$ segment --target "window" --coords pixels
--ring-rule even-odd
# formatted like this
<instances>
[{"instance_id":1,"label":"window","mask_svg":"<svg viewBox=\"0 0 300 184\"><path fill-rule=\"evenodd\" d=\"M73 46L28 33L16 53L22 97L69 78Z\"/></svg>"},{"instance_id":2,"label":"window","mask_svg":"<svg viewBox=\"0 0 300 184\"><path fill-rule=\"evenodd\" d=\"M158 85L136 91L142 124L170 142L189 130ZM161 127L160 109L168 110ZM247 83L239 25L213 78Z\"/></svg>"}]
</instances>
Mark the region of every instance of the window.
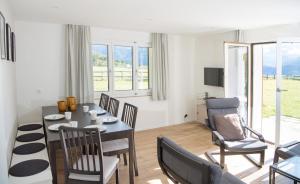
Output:
<instances>
[{"instance_id":1,"label":"window","mask_svg":"<svg viewBox=\"0 0 300 184\"><path fill-rule=\"evenodd\" d=\"M124 46L113 46L113 70L114 90L132 90L133 88L133 76L132 74L133 70L133 51L132 47Z\"/></svg>"},{"instance_id":2,"label":"window","mask_svg":"<svg viewBox=\"0 0 300 184\"><path fill-rule=\"evenodd\" d=\"M108 91L109 87L108 86L108 46L106 45L96 44L92 46L92 51L93 69L94 87L94 91Z\"/></svg>"},{"instance_id":3,"label":"window","mask_svg":"<svg viewBox=\"0 0 300 184\"><path fill-rule=\"evenodd\" d=\"M92 57L93 61L94 91L96 92L95 96L100 95L100 92L105 92L116 95L121 96L146 95L148 94L150 88L149 85L149 64L151 60L151 48L146 44L125 44L121 43L113 44L104 44L101 43L97 44L92 44Z\"/></svg>"}]
</instances>

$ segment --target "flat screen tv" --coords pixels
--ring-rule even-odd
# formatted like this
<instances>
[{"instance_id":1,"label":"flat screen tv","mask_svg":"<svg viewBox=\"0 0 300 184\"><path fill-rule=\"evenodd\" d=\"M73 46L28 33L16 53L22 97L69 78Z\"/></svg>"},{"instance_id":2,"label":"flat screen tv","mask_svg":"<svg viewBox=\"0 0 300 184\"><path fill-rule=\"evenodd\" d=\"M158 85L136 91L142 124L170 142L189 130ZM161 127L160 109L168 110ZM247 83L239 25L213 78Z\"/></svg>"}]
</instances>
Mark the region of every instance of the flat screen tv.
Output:
<instances>
[{"instance_id":1,"label":"flat screen tv","mask_svg":"<svg viewBox=\"0 0 300 184\"><path fill-rule=\"evenodd\" d=\"M220 87L224 87L224 69L222 68L204 68L204 85L216 86Z\"/></svg>"}]
</instances>

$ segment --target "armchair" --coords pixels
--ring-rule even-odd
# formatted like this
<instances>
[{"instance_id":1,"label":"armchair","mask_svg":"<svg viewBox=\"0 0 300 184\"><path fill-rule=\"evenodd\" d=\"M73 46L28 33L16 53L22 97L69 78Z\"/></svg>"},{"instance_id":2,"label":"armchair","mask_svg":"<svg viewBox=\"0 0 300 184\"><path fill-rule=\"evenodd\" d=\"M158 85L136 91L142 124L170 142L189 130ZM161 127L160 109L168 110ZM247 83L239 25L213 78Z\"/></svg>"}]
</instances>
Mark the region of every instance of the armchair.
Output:
<instances>
[{"instance_id":1,"label":"armchair","mask_svg":"<svg viewBox=\"0 0 300 184\"><path fill-rule=\"evenodd\" d=\"M292 142L282 145L281 145L276 148L273 162L278 164L279 158L286 159L290 158L294 156L300 156L300 142L298 141L292 141Z\"/></svg>"},{"instance_id":2,"label":"armchair","mask_svg":"<svg viewBox=\"0 0 300 184\"><path fill-rule=\"evenodd\" d=\"M239 100L238 98L218 98L214 99L207 99L206 103L207 105L207 110L208 118L207 123L212 132L212 142L220 147L220 152L206 152L206 156L213 162L219 164L223 168L225 164L225 155L242 155L250 161L256 166L260 167L264 164L265 150L267 149L267 145L265 143L264 137L259 133L249 127L245 124L242 119L240 122L243 132L245 138L240 140L227 140L218 132L217 127L215 123L215 115L238 114ZM260 154L260 161L259 163L249 156L249 154ZM213 155L220 154L220 163L214 159ZM249 135L249 132L256 136L255 138Z\"/></svg>"}]
</instances>

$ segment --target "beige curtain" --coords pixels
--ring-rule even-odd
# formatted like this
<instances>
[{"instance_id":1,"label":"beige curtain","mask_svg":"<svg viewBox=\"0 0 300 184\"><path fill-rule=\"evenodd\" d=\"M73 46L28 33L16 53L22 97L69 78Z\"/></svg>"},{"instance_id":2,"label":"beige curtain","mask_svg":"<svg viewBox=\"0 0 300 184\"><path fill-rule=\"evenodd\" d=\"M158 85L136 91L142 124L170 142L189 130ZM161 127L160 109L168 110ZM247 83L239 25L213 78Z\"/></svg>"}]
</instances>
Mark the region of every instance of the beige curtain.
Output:
<instances>
[{"instance_id":1,"label":"beige curtain","mask_svg":"<svg viewBox=\"0 0 300 184\"><path fill-rule=\"evenodd\" d=\"M93 78L92 68L93 66L91 56L91 47L90 28L89 26L75 25L66 25L66 96L74 96L78 99L80 103L88 103L94 101Z\"/></svg>"},{"instance_id":2,"label":"beige curtain","mask_svg":"<svg viewBox=\"0 0 300 184\"><path fill-rule=\"evenodd\" d=\"M167 98L167 84L168 62L168 39L167 34L157 33L152 33L151 37L152 49L153 50L152 61L150 68L151 68L150 73L150 77L152 92L152 99L156 101L157 100L166 100Z\"/></svg>"}]
</instances>

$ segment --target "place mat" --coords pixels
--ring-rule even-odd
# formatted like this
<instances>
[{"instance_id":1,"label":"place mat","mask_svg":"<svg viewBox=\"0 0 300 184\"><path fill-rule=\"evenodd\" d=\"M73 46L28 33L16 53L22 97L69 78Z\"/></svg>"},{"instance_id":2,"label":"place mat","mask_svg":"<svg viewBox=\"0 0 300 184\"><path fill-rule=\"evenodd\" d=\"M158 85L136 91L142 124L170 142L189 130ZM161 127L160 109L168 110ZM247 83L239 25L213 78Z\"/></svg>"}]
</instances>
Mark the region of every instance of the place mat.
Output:
<instances>
[{"instance_id":1,"label":"place mat","mask_svg":"<svg viewBox=\"0 0 300 184\"><path fill-rule=\"evenodd\" d=\"M24 134L17 137L16 140L20 142L30 142L38 140L44 137L44 134L38 133L27 133L29 134Z\"/></svg>"},{"instance_id":2,"label":"place mat","mask_svg":"<svg viewBox=\"0 0 300 184\"><path fill-rule=\"evenodd\" d=\"M40 124L29 124L25 125L18 127L18 130L23 131L31 131L36 130L41 128L43 126Z\"/></svg>"},{"instance_id":3,"label":"place mat","mask_svg":"<svg viewBox=\"0 0 300 184\"><path fill-rule=\"evenodd\" d=\"M9 169L9 173L11 176L20 177L24 177L29 176L40 173L41 172L48 168L49 164L49 162L45 160L37 159L31 159L33 160L29 160L21 162L13 166Z\"/></svg>"},{"instance_id":4,"label":"place mat","mask_svg":"<svg viewBox=\"0 0 300 184\"><path fill-rule=\"evenodd\" d=\"M45 144L41 143L30 143L22 145L21 145L15 148L14 147L13 153L20 155L24 155L36 153L44 149L45 148Z\"/></svg>"}]
</instances>

